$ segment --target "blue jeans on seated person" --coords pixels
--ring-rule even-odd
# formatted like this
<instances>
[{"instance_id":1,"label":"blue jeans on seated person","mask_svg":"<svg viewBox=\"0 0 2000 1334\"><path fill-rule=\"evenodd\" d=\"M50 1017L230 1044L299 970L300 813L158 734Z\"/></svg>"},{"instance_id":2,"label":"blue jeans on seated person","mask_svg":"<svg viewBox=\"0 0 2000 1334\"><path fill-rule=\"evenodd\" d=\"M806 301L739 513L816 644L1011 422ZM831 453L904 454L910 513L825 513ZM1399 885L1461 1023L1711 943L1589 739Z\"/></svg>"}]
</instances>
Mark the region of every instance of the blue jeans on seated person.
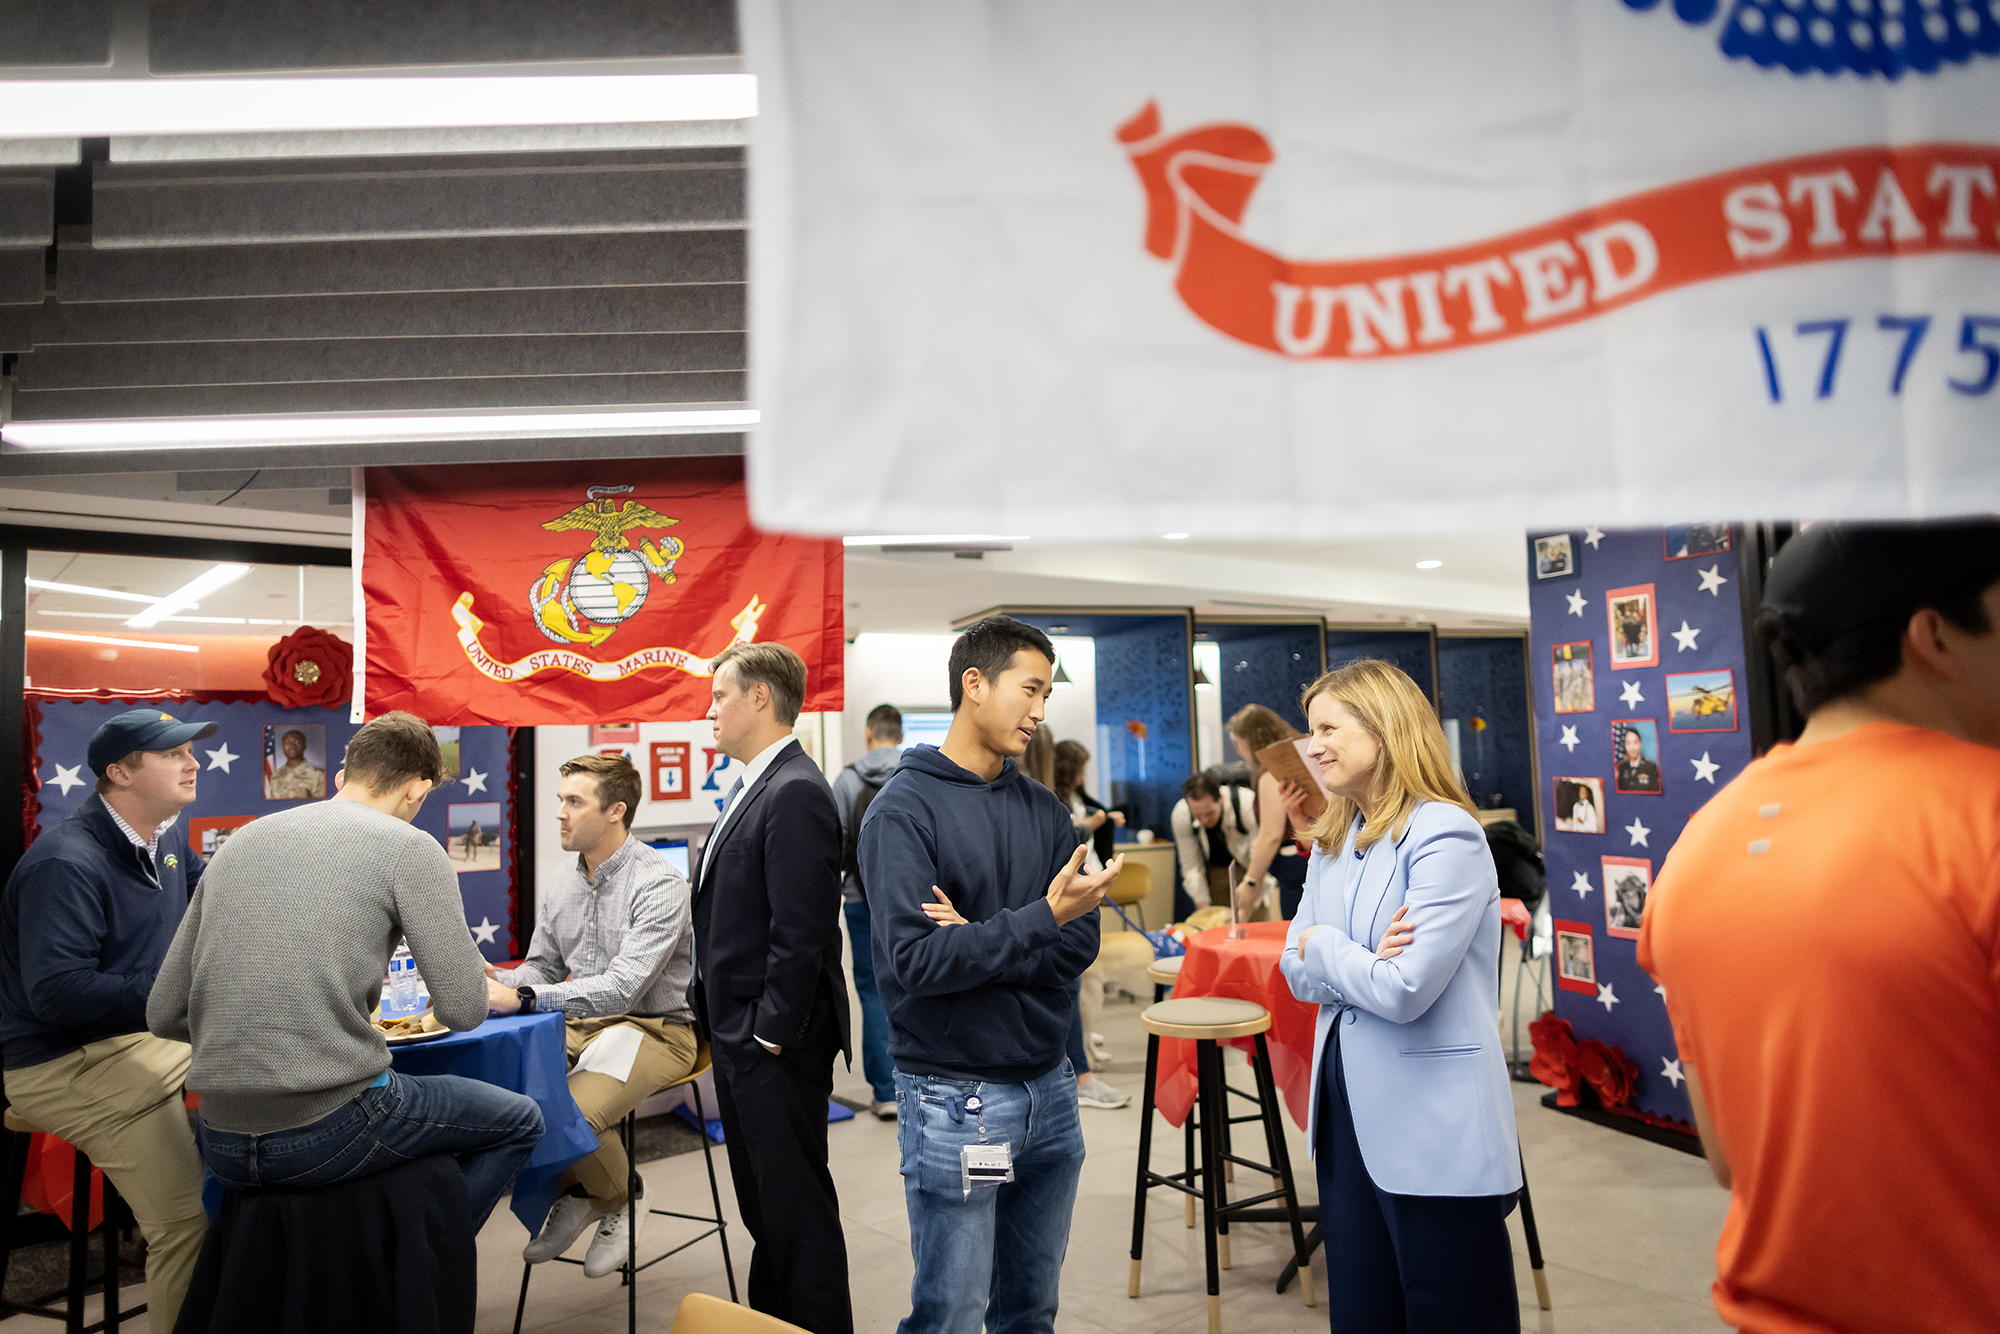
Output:
<instances>
[{"instance_id":1,"label":"blue jeans on seated person","mask_svg":"<svg viewBox=\"0 0 2000 1334\"><path fill-rule=\"evenodd\" d=\"M447 1075L414 1077L389 1071L386 1082L372 1086L320 1120L300 1127L262 1134L227 1132L203 1124L199 1138L204 1163L225 1186L247 1188L312 1188L360 1179L412 1160L443 1152L456 1156L465 1179L475 1232L482 1226L543 1134L543 1116L533 1100L482 1081Z\"/></svg>"},{"instance_id":2,"label":"blue jeans on seated person","mask_svg":"<svg viewBox=\"0 0 2000 1334\"><path fill-rule=\"evenodd\" d=\"M1059 1282L1084 1153L1073 1069L1066 1060L1056 1069L1028 1083L986 1083L896 1072L899 1143L916 1276L912 1286L912 1313L899 1325L899 1334L1002 1334L1049 1334L1057 1311ZM1009 1184L963 1189L960 1149L981 1143L1010 1145L1015 1179Z\"/></svg>"}]
</instances>

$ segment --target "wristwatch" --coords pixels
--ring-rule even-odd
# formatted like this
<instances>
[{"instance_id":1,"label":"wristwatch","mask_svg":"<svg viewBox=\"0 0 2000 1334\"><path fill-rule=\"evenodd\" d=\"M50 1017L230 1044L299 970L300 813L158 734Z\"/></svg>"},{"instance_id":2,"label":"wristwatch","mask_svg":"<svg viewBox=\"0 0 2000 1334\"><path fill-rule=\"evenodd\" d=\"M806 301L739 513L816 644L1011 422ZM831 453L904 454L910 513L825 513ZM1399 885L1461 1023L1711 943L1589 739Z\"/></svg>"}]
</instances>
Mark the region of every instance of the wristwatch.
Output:
<instances>
[{"instance_id":1,"label":"wristwatch","mask_svg":"<svg viewBox=\"0 0 2000 1334\"><path fill-rule=\"evenodd\" d=\"M536 997L533 988L528 986L517 987L517 993L520 1003L518 1013L527 1014L535 1012L536 1004Z\"/></svg>"}]
</instances>

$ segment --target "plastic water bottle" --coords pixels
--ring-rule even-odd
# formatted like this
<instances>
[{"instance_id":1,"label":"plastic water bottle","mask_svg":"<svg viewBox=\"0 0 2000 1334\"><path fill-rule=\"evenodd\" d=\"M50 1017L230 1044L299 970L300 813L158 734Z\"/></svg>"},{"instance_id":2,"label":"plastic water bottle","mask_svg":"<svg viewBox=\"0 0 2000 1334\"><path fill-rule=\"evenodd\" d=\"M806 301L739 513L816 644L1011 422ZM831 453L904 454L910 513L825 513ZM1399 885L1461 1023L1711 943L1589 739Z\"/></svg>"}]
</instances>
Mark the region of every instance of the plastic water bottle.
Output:
<instances>
[{"instance_id":1,"label":"plastic water bottle","mask_svg":"<svg viewBox=\"0 0 2000 1334\"><path fill-rule=\"evenodd\" d=\"M397 1017L419 1013L422 1009L423 989L422 980L406 940L400 942L389 963L388 1000L383 1008L386 1014Z\"/></svg>"}]
</instances>

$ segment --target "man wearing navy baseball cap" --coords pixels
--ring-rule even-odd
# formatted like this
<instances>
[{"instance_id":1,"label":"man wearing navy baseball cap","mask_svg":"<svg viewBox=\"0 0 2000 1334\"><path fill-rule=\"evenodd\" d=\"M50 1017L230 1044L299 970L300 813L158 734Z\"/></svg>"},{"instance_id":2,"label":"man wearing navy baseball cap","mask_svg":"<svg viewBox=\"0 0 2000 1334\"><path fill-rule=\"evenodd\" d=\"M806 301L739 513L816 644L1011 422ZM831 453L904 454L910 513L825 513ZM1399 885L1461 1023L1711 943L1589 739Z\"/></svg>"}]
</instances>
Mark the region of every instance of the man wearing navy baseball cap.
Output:
<instances>
[{"instance_id":1,"label":"man wearing navy baseball cap","mask_svg":"<svg viewBox=\"0 0 2000 1334\"><path fill-rule=\"evenodd\" d=\"M189 1045L156 1037L146 1030L147 997L204 867L177 819L195 797L199 766L192 743L215 734L214 723L185 723L158 709L138 707L108 720L90 739L86 759L97 777L95 796L31 845L0 893L0 1042L7 1099L21 1117L77 1146L106 1173L133 1210L147 1243L147 1302L153 1329L172 1330L203 1240L202 1164L180 1097L192 1055Z\"/></svg>"}]
</instances>

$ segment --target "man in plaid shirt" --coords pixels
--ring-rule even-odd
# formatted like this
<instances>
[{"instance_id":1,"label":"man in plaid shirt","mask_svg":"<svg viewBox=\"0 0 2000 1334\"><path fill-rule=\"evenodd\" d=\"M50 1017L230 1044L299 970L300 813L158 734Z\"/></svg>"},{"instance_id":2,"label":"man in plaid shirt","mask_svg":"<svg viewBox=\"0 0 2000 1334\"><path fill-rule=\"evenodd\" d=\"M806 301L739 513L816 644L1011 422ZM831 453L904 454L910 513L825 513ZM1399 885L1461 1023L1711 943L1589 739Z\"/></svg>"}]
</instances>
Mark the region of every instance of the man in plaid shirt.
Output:
<instances>
[{"instance_id":1,"label":"man in plaid shirt","mask_svg":"<svg viewBox=\"0 0 2000 1334\"><path fill-rule=\"evenodd\" d=\"M541 901L528 957L510 972L488 967L490 1004L497 1013L561 1011L567 1019L571 1093L599 1139L599 1150L568 1169L567 1188L523 1256L530 1264L560 1256L595 1222L597 1230L585 1258L585 1274L594 1278L614 1272L628 1260L638 1240L626 1223L628 1160L618 1134L619 1124L641 1101L685 1076L696 1062L697 1044L687 994L693 970L689 883L655 849L631 836L630 827L641 794L640 775L622 754L589 754L564 762L558 791L561 846L577 856Z\"/></svg>"}]
</instances>

